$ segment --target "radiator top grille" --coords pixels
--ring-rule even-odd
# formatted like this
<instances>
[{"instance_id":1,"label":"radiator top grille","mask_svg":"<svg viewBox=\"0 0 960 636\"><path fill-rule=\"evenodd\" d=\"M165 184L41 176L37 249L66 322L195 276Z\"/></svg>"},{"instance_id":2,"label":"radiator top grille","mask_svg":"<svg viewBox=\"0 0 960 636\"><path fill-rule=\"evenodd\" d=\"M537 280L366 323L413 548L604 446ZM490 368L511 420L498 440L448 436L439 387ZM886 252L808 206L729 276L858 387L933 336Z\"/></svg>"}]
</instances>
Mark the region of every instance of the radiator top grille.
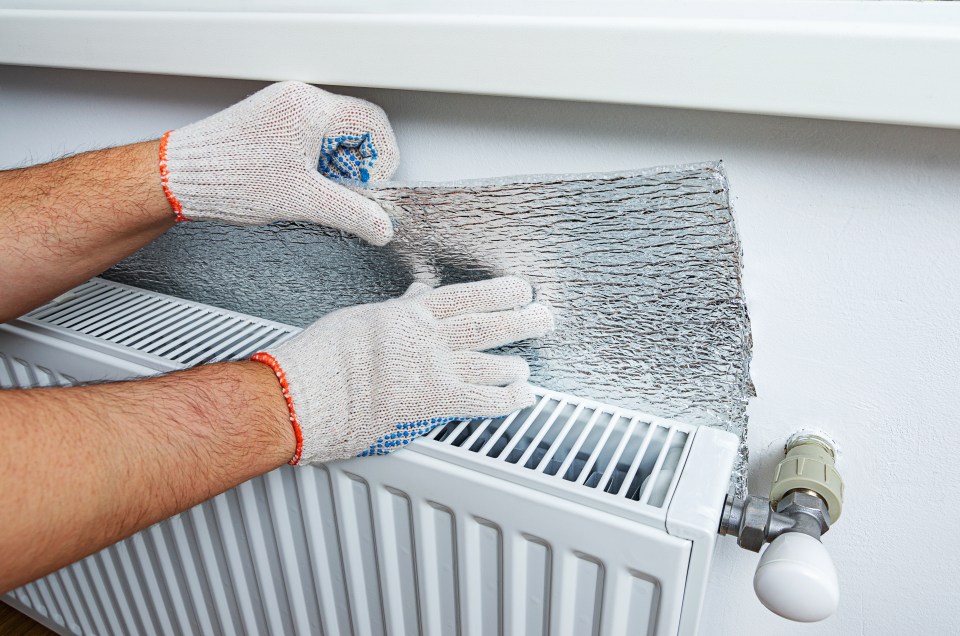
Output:
<instances>
[{"instance_id":1,"label":"radiator top grille","mask_svg":"<svg viewBox=\"0 0 960 636\"><path fill-rule=\"evenodd\" d=\"M684 458L690 431L675 423L537 388L538 400L533 406L502 418L453 421L430 435L432 441L566 482L655 507L662 507L679 473L676 469Z\"/></svg>"},{"instance_id":2,"label":"radiator top grille","mask_svg":"<svg viewBox=\"0 0 960 636\"><path fill-rule=\"evenodd\" d=\"M599 501L621 513L662 521L691 442L695 427L536 387L537 401L533 406L500 418L451 421L409 448L555 493L559 487L563 494L595 504ZM20 319L24 322L39 325L54 334L66 332L105 341L166 362L170 369L246 357L301 331L297 328L95 278ZM19 384L0 367L0 378L6 386Z\"/></svg>"},{"instance_id":3,"label":"radiator top grille","mask_svg":"<svg viewBox=\"0 0 960 636\"><path fill-rule=\"evenodd\" d=\"M94 278L24 317L29 321L37 321L110 342L184 366L246 358L301 330L293 327L217 308Z\"/></svg>"}]
</instances>

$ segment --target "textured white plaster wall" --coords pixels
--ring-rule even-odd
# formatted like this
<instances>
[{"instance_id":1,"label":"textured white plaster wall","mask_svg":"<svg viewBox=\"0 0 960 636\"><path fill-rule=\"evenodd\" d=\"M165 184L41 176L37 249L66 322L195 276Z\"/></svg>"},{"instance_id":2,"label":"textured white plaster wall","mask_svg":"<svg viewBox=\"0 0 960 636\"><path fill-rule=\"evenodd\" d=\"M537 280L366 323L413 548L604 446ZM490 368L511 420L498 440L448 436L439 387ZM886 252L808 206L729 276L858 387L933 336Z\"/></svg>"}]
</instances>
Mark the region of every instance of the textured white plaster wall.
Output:
<instances>
[{"instance_id":1,"label":"textured white plaster wall","mask_svg":"<svg viewBox=\"0 0 960 636\"><path fill-rule=\"evenodd\" d=\"M844 518L824 539L840 570L842 598L838 615L817 625L792 625L766 612L752 594L751 579L756 558L724 539L719 548L703 623L703 634L942 634L955 632L960 622L958 555L955 538L960 512L951 496L960 479L956 457L960 436L960 131L940 130L607 105L366 90L349 92L381 103L396 127L404 159L398 178L434 180L527 173L609 170L723 158L731 181L745 253L745 283L753 324L755 353L752 371L759 395L750 406L751 489L764 493L787 434L800 427L819 426L834 435L844 448L841 469L848 487ZM258 83L0 67L0 167L9 167L85 149L149 138L224 107L258 88Z\"/></svg>"}]
</instances>

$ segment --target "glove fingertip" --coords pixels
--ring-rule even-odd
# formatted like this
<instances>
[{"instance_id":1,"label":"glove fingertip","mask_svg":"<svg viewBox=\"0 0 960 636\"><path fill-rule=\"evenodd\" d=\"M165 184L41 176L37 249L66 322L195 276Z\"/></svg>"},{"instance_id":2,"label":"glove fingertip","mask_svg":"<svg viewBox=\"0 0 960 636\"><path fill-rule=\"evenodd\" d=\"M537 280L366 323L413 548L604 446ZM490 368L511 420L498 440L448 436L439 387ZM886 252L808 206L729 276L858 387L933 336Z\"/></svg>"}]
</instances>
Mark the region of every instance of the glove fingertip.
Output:
<instances>
[{"instance_id":1,"label":"glove fingertip","mask_svg":"<svg viewBox=\"0 0 960 636\"><path fill-rule=\"evenodd\" d=\"M511 412L532 406L536 401L532 386L525 380L519 380L505 388L509 397Z\"/></svg>"},{"instance_id":2,"label":"glove fingertip","mask_svg":"<svg viewBox=\"0 0 960 636\"><path fill-rule=\"evenodd\" d=\"M363 235L359 236L372 245L379 247L386 245L393 239L395 232L391 220L384 213L382 218L373 219L371 223L366 227Z\"/></svg>"},{"instance_id":3,"label":"glove fingertip","mask_svg":"<svg viewBox=\"0 0 960 636\"><path fill-rule=\"evenodd\" d=\"M517 362L515 363L517 376L521 382L526 383L529 379L531 370L528 362L522 358L516 357Z\"/></svg>"},{"instance_id":4,"label":"glove fingertip","mask_svg":"<svg viewBox=\"0 0 960 636\"><path fill-rule=\"evenodd\" d=\"M378 203L340 184L331 181L316 173L311 176L317 190L316 202L328 209L325 218L318 218L317 222L355 235L373 246L384 246L393 239L395 232L392 219Z\"/></svg>"},{"instance_id":5,"label":"glove fingertip","mask_svg":"<svg viewBox=\"0 0 960 636\"><path fill-rule=\"evenodd\" d=\"M354 232L363 240L375 246L384 246L393 239L395 232L392 220L385 210L377 203L357 193L351 192L351 198L355 197L356 205L355 217L352 224L355 228Z\"/></svg>"},{"instance_id":6,"label":"glove fingertip","mask_svg":"<svg viewBox=\"0 0 960 636\"><path fill-rule=\"evenodd\" d=\"M526 322L528 337L536 338L543 337L554 331L556 327L555 315L551 307L537 301L526 306L521 312L523 318Z\"/></svg>"}]
</instances>

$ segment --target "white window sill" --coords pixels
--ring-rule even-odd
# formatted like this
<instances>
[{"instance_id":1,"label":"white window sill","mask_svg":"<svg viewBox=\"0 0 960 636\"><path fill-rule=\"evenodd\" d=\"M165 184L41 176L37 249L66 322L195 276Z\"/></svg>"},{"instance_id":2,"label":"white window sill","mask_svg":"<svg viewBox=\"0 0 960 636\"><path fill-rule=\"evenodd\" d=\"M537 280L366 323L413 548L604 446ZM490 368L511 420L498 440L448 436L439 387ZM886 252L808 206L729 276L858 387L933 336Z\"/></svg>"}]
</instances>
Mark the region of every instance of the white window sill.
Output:
<instances>
[{"instance_id":1,"label":"white window sill","mask_svg":"<svg viewBox=\"0 0 960 636\"><path fill-rule=\"evenodd\" d=\"M0 1L0 63L152 73L275 80L294 79L325 84L595 101L960 128L960 5L921 2L661 2L657 0L577 2L565 0L467 3L457 2L367 0L360 13L353 2L168 0L158 12L145 2L47 0L39 2Z\"/></svg>"}]
</instances>

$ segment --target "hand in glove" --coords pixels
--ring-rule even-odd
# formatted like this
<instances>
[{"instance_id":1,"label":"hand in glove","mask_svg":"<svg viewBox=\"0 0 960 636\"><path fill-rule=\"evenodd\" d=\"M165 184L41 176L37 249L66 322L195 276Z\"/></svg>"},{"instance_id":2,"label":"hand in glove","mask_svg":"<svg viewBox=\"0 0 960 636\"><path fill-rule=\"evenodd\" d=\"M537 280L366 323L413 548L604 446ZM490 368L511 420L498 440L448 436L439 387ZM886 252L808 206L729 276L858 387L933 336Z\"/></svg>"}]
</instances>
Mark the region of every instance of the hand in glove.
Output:
<instances>
[{"instance_id":1,"label":"hand in glove","mask_svg":"<svg viewBox=\"0 0 960 636\"><path fill-rule=\"evenodd\" d=\"M214 220L243 225L264 224L277 221L295 221L315 223L352 233L375 245L384 245L394 236L390 218L377 204L327 178L364 181L388 179L398 167L399 154L394 134L383 110L361 99L336 95L300 82L281 82L265 88L246 99L199 122L166 133L160 144L160 171L165 193L179 220Z\"/></svg>"},{"instance_id":2,"label":"hand in glove","mask_svg":"<svg viewBox=\"0 0 960 636\"><path fill-rule=\"evenodd\" d=\"M535 396L527 382L529 367L521 358L479 352L523 339L543 336L553 328L552 312L544 305L532 302L531 286L515 276L483 281L435 288L415 282L401 298L379 303L351 307L328 314L293 338L268 351L255 354L252 359L269 364L278 375L298 442L291 464L313 464L362 455L381 455L403 446L451 419L502 416L532 404Z\"/></svg>"}]
</instances>

